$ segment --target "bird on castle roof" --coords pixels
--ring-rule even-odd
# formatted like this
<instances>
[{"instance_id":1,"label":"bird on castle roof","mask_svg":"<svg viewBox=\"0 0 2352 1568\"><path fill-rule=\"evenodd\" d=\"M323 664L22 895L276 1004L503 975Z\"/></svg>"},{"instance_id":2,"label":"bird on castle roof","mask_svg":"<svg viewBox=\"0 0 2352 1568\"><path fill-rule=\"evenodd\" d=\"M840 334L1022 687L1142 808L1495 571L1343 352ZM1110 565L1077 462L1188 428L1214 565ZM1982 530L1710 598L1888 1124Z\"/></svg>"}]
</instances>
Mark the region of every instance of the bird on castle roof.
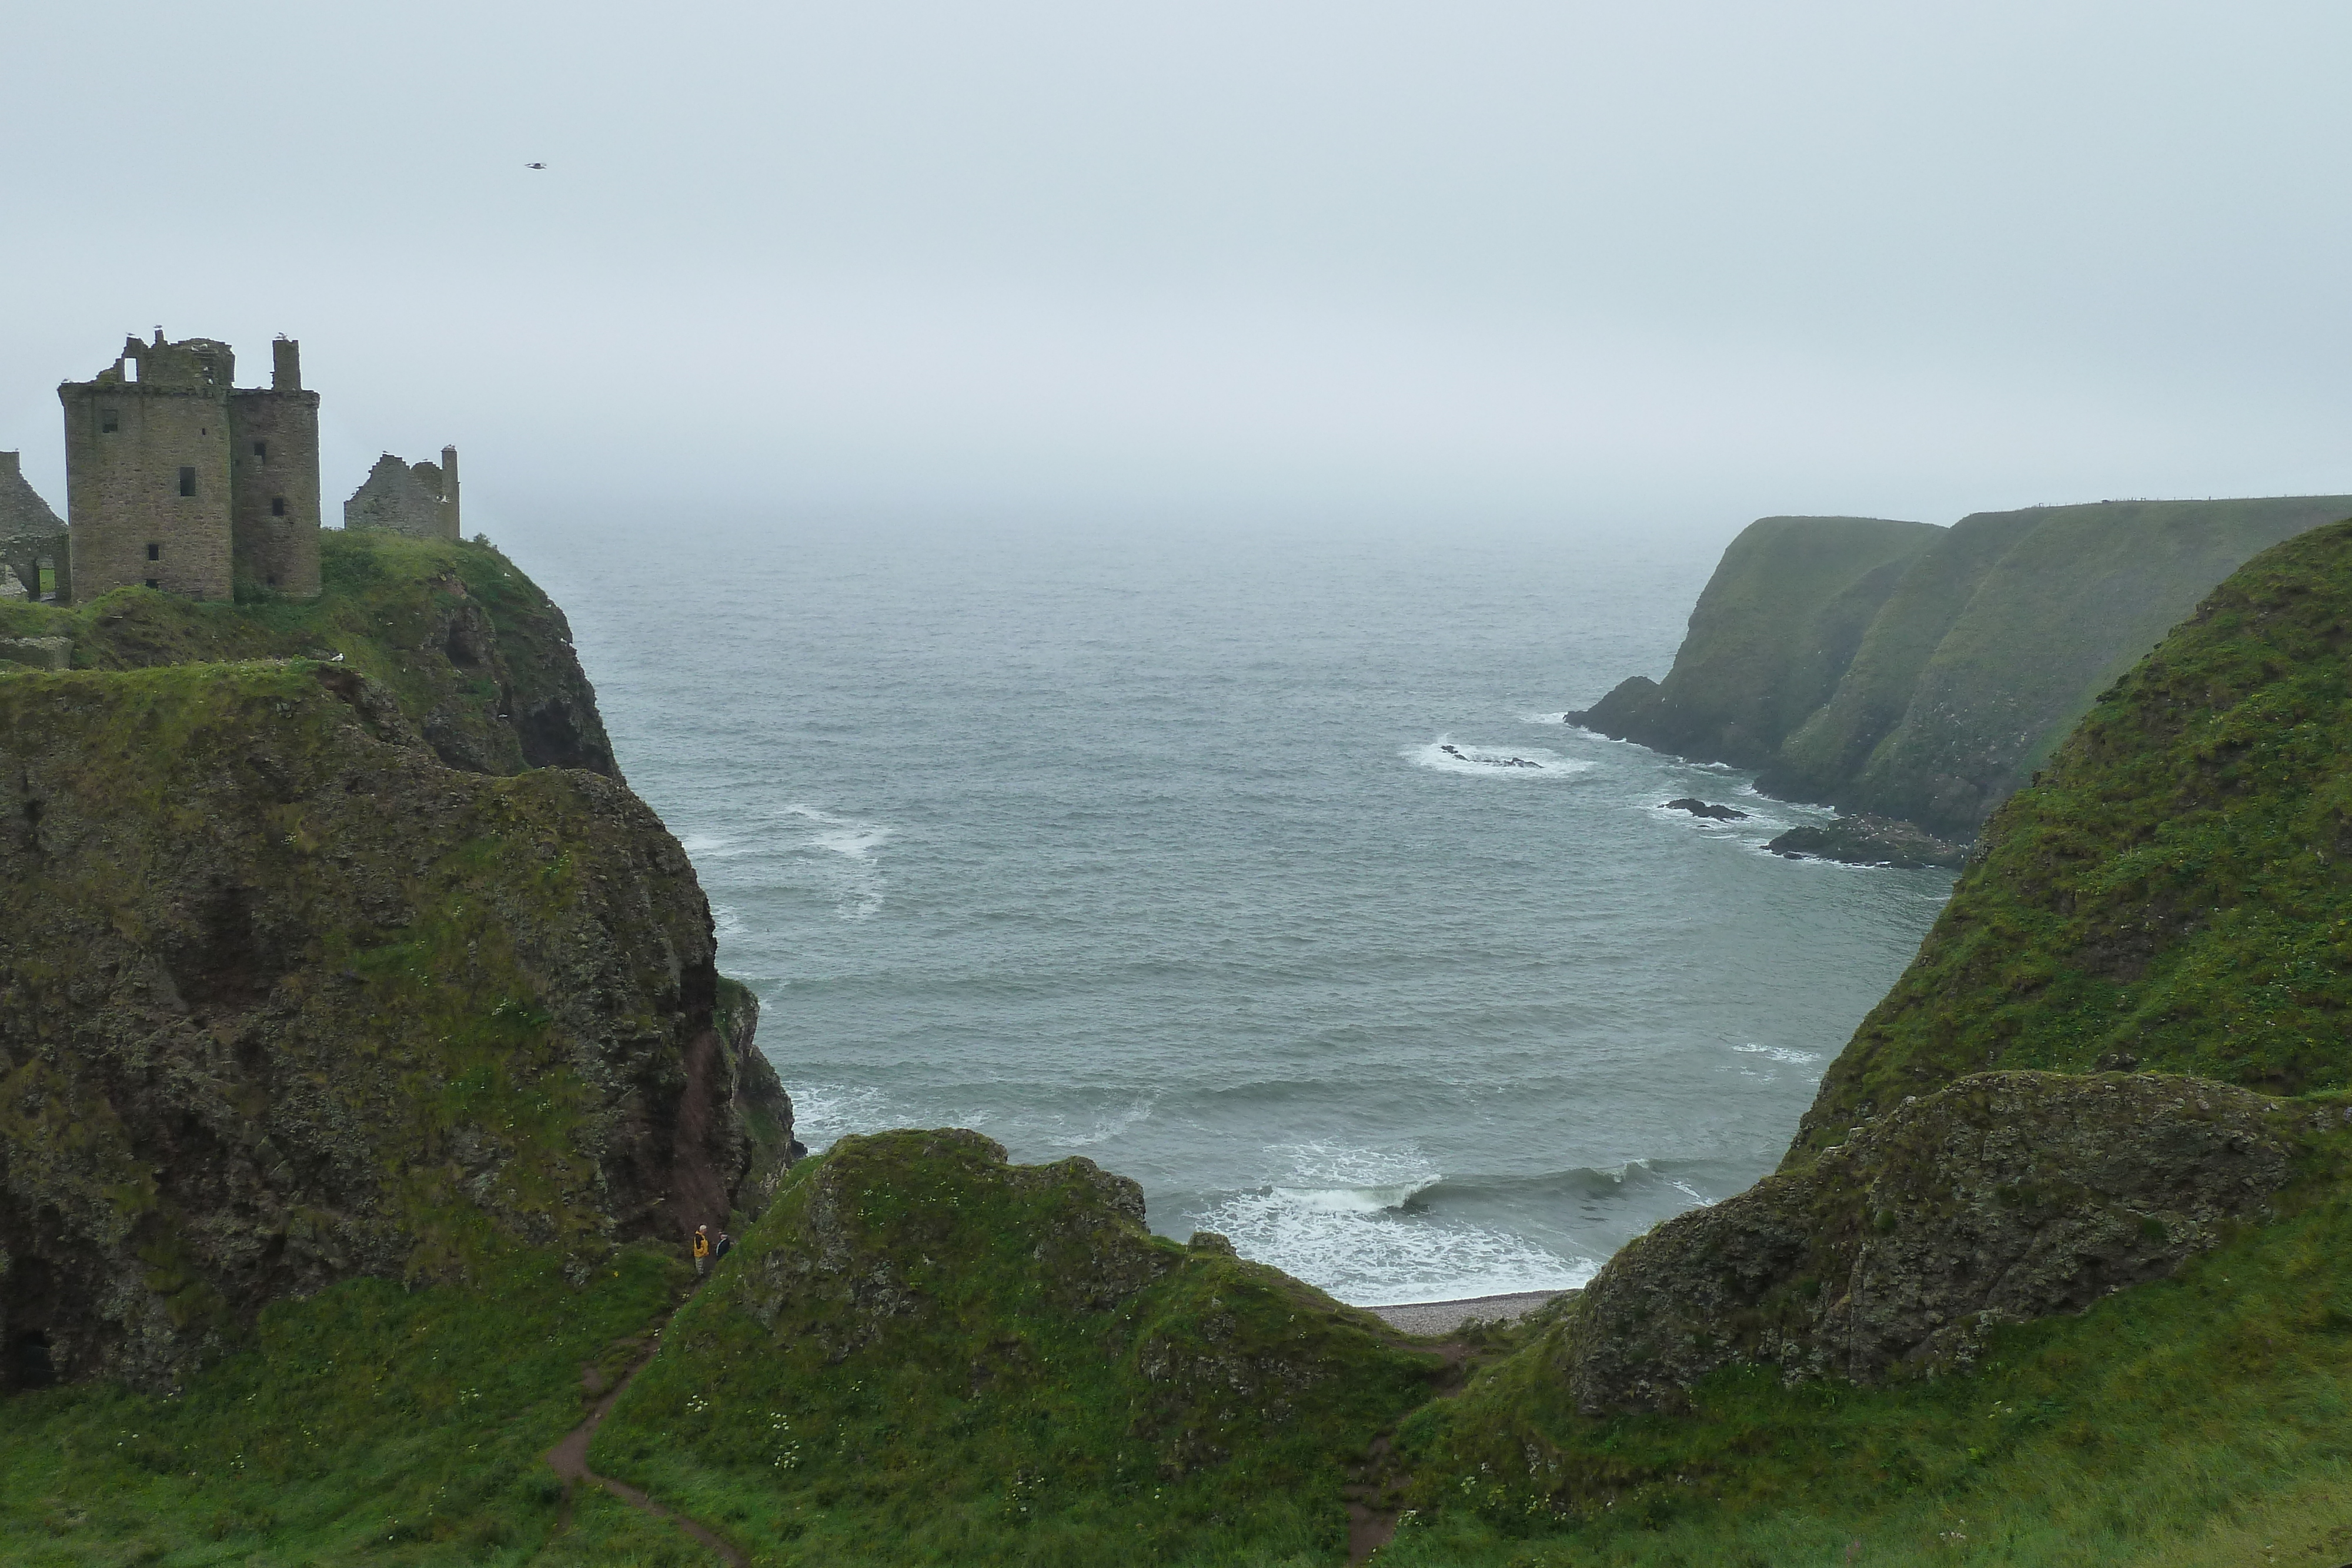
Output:
<instances>
[{"instance_id":1,"label":"bird on castle roof","mask_svg":"<svg viewBox=\"0 0 2352 1568\"><path fill-rule=\"evenodd\" d=\"M547 166L543 162L533 162L526 164L526 169L544 171Z\"/></svg>"}]
</instances>

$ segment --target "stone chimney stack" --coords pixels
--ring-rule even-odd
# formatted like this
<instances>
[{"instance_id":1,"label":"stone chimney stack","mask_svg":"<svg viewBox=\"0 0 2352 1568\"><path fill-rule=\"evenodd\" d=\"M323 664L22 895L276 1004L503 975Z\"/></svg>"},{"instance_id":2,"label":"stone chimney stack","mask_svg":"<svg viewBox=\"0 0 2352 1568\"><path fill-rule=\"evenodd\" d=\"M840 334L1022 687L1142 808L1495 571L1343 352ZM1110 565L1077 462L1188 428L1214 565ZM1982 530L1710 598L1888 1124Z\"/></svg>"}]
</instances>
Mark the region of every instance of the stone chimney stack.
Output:
<instances>
[{"instance_id":1,"label":"stone chimney stack","mask_svg":"<svg viewBox=\"0 0 2352 1568\"><path fill-rule=\"evenodd\" d=\"M21 472L21 454L17 451L0 452L0 477L11 477L19 476Z\"/></svg>"},{"instance_id":2,"label":"stone chimney stack","mask_svg":"<svg viewBox=\"0 0 2352 1568\"><path fill-rule=\"evenodd\" d=\"M439 504L439 522L444 537L453 540L461 539L458 465L457 451L453 444L442 448L443 493Z\"/></svg>"},{"instance_id":3,"label":"stone chimney stack","mask_svg":"<svg viewBox=\"0 0 2352 1568\"><path fill-rule=\"evenodd\" d=\"M278 392L298 392L301 390L299 341L281 335L273 341L273 369L272 390Z\"/></svg>"}]
</instances>

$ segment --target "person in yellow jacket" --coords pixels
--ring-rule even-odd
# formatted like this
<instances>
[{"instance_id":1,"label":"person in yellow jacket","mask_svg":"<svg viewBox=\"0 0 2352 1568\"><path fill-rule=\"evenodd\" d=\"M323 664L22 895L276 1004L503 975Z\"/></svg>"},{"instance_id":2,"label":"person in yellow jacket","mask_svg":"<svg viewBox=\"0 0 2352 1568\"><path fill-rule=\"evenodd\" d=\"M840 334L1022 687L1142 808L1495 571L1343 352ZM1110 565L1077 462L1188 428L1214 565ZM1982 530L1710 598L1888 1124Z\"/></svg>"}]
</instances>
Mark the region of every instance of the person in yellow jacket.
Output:
<instances>
[{"instance_id":1,"label":"person in yellow jacket","mask_svg":"<svg viewBox=\"0 0 2352 1568\"><path fill-rule=\"evenodd\" d=\"M696 1273L699 1277L705 1274L712 1248L707 1226L698 1226L692 1238L691 1248Z\"/></svg>"}]
</instances>

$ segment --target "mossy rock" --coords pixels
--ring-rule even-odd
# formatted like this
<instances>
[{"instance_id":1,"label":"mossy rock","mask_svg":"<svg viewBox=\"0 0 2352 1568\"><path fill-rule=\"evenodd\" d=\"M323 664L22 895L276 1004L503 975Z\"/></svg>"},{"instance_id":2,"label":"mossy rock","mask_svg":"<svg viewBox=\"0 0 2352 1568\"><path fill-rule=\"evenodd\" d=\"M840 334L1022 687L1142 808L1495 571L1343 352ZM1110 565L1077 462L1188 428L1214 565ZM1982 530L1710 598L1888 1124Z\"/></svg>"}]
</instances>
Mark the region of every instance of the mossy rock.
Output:
<instances>
[{"instance_id":1,"label":"mossy rock","mask_svg":"<svg viewBox=\"0 0 2352 1568\"><path fill-rule=\"evenodd\" d=\"M2166 1276L2244 1224L2269 1218L2271 1200L2293 1180L2313 1132L2310 1110L2229 1086L2179 1077L2009 1072L1972 1075L1858 1128L1812 1164L1781 1173L1731 1198L1677 1216L1619 1251L1551 1333L1551 1352L1581 1411L1679 1406L1691 1386L1726 1365L1770 1364L1789 1381L1832 1376L1857 1382L1969 1366L1992 1327L2083 1310L2118 1290ZM2318 1127L2339 1134L2342 1118L2323 1113Z\"/></svg>"}]
</instances>

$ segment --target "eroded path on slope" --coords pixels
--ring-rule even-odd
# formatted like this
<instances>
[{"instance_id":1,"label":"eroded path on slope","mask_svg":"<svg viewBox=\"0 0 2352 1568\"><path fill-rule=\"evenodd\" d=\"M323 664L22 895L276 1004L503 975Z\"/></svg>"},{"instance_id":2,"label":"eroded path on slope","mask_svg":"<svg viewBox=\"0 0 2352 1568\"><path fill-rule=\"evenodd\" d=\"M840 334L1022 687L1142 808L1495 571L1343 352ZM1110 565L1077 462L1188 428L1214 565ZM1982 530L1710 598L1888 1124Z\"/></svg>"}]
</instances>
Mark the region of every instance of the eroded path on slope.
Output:
<instances>
[{"instance_id":1,"label":"eroded path on slope","mask_svg":"<svg viewBox=\"0 0 2352 1568\"><path fill-rule=\"evenodd\" d=\"M749 1556L702 1522L665 1507L641 1490L593 1471L587 1464L588 1448L597 1428L635 1378L660 1350L662 1328L655 1329L648 1347L591 1409L584 1420L544 1456L547 1463L564 1479L568 1490L583 1481L601 1488L614 1497L650 1516L671 1522L734 1568L749 1568Z\"/></svg>"}]
</instances>

